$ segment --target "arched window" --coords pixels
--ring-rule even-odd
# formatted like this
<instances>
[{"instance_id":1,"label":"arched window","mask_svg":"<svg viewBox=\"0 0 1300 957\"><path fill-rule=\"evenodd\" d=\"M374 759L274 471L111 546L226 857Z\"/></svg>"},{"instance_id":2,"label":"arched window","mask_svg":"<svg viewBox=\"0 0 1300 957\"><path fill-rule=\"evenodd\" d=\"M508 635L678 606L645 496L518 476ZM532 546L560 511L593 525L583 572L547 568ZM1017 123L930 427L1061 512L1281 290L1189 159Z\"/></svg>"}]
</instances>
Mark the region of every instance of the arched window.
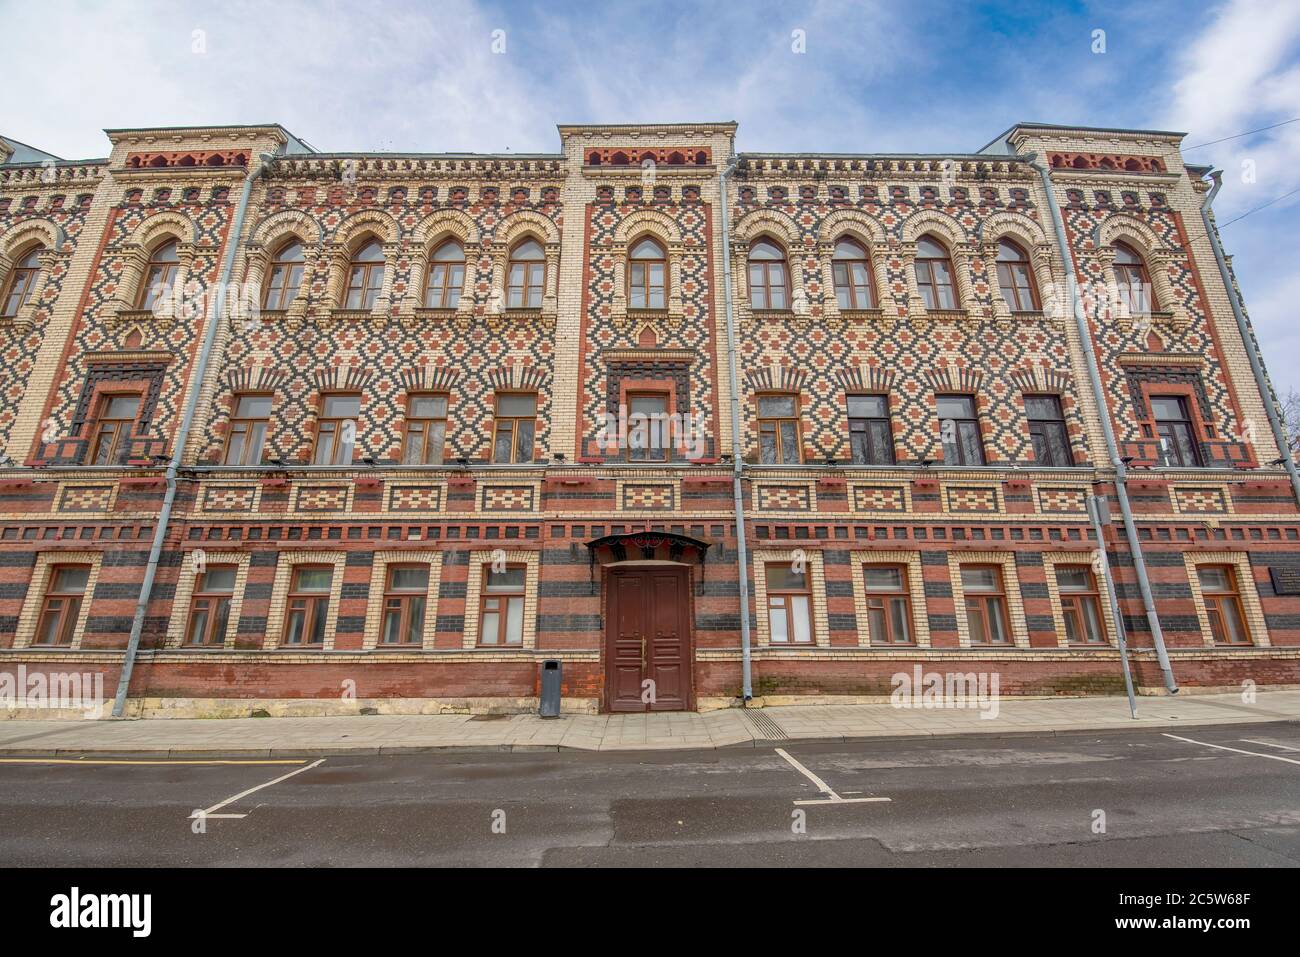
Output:
<instances>
[{"instance_id":1,"label":"arched window","mask_svg":"<svg viewBox=\"0 0 1300 957\"><path fill-rule=\"evenodd\" d=\"M751 307L756 310L782 310L788 308L788 273L784 252L776 243L764 238L754 242L750 249L748 266Z\"/></svg>"},{"instance_id":2,"label":"arched window","mask_svg":"<svg viewBox=\"0 0 1300 957\"><path fill-rule=\"evenodd\" d=\"M953 269L947 249L932 237L927 235L918 240L915 264L915 273L919 291L927 310L955 310L957 306L953 282Z\"/></svg>"},{"instance_id":3,"label":"arched window","mask_svg":"<svg viewBox=\"0 0 1300 957\"><path fill-rule=\"evenodd\" d=\"M662 310L666 307L666 256L662 247L651 238L644 238L634 244L629 254L628 277L628 303L630 309Z\"/></svg>"},{"instance_id":4,"label":"arched window","mask_svg":"<svg viewBox=\"0 0 1300 957\"><path fill-rule=\"evenodd\" d=\"M424 298L424 307L434 309L455 309L458 305L465 274L465 255L462 246L454 240L448 240L440 245L435 251L431 259L427 274Z\"/></svg>"},{"instance_id":5,"label":"arched window","mask_svg":"<svg viewBox=\"0 0 1300 957\"><path fill-rule=\"evenodd\" d=\"M304 252L300 242L295 239L283 244L273 258L264 296L263 308L269 310L285 310L296 297L300 288L305 262Z\"/></svg>"},{"instance_id":6,"label":"arched window","mask_svg":"<svg viewBox=\"0 0 1300 957\"><path fill-rule=\"evenodd\" d=\"M30 300L37 275L39 271L39 254L42 248L38 246L28 251L17 263L12 272L5 290L3 301L3 309L0 313L3 317L15 317L20 308Z\"/></svg>"},{"instance_id":7,"label":"arched window","mask_svg":"<svg viewBox=\"0 0 1300 957\"><path fill-rule=\"evenodd\" d=\"M876 307L870 261L866 249L854 240L845 238L836 243L833 253L833 280L839 307L844 310L857 310L872 309Z\"/></svg>"},{"instance_id":8,"label":"arched window","mask_svg":"<svg viewBox=\"0 0 1300 957\"><path fill-rule=\"evenodd\" d=\"M1012 312L1028 312L1037 311L1041 308L1031 266L1026 253L1019 245L1007 239L999 241L997 257L997 271L1002 297Z\"/></svg>"},{"instance_id":9,"label":"arched window","mask_svg":"<svg viewBox=\"0 0 1300 957\"><path fill-rule=\"evenodd\" d=\"M150 256L146 273L146 279L138 298L138 307L142 310L151 310L159 298L170 295L175 283L179 268L178 243L174 240L168 240L155 248Z\"/></svg>"},{"instance_id":10,"label":"arched window","mask_svg":"<svg viewBox=\"0 0 1300 957\"><path fill-rule=\"evenodd\" d=\"M349 277L345 300L345 308L352 310L371 310L382 287L385 262L382 248L378 241L372 239L358 250L353 256L350 263Z\"/></svg>"},{"instance_id":11,"label":"arched window","mask_svg":"<svg viewBox=\"0 0 1300 957\"><path fill-rule=\"evenodd\" d=\"M546 266L544 251L540 243L530 237L515 246L510 255L508 293L508 308L540 309L542 305Z\"/></svg>"},{"instance_id":12,"label":"arched window","mask_svg":"<svg viewBox=\"0 0 1300 957\"><path fill-rule=\"evenodd\" d=\"M1133 248L1122 242L1115 242L1113 248L1115 253L1114 270L1119 292L1120 301L1126 304L1131 315L1148 315L1152 310L1151 283L1145 262Z\"/></svg>"}]
</instances>

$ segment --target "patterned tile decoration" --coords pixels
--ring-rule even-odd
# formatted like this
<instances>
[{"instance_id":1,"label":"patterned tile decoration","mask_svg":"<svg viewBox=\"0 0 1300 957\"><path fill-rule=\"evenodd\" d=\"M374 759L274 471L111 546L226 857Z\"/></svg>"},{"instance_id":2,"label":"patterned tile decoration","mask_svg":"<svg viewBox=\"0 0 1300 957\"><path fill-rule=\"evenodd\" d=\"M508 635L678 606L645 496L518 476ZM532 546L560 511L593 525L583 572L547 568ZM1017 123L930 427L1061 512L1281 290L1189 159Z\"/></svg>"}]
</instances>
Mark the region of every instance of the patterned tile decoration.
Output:
<instances>
[{"instance_id":1,"label":"patterned tile decoration","mask_svg":"<svg viewBox=\"0 0 1300 957\"><path fill-rule=\"evenodd\" d=\"M188 279L187 296L193 301L202 301L219 275L221 244L233 206L228 197L199 203L198 197L178 202L169 198L189 191L158 189L154 200L142 203L126 199L115 208L105 247L87 290L86 307L74 326L70 355L55 379L55 395L50 415L57 436L69 436L90 375L89 353L120 352L166 353L179 358L191 355L204 333L203 319L165 321L149 319L137 323L116 321L112 314L114 295L125 272L130 246L156 216L186 227L194 235L182 237L182 244L192 242L194 254L186 275ZM189 370L187 362L171 361L163 371L156 404L145 437L160 440L159 448L170 450L170 437L179 422L179 410ZM127 349L127 337L139 335L139 342Z\"/></svg>"},{"instance_id":2,"label":"patterned tile decoration","mask_svg":"<svg viewBox=\"0 0 1300 957\"><path fill-rule=\"evenodd\" d=\"M980 246L1000 233L996 224L985 237L982 230L994 215L1000 223L1023 219L1025 232L1043 234L1041 213L1025 199L1009 200L1009 187L989 184L977 201L960 188L945 205L924 196L937 194L938 183L931 187L911 185L859 186L858 198L830 201L827 185L787 189L785 199L746 198L744 190L733 220L735 230L743 230L749 217L773 219L799 241L790 252L793 274L803 276L810 301L810 318L751 317L739 328L745 415L752 418L756 392L789 391L800 393L804 449L814 458L850 459L846 395L865 392L889 393L899 463L940 457L939 426L934 401L935 393L976 393L989 463L1032 465L1032 448L1022 397L1025 392L1048 392L1060 395L1076 464L1086 465L1098 457L1087 445L1064 324L1048 318L1018 318L1007 323L992 319L997 274ZM833 230L848 217L855 217L885 238L883 282L891 297L882 303L882 317L867 321L821 320L822 266L817 249L823 227ZM901 242L909 221L925 217L971 245L968 260L973 317L906 319L908 289L907 262L893 244ZM752 423L745 436L744 454L757 456L757 433Z\"/></svg>"},{"instance_id":3,"label":"patterned tile decoration","mask_svg":"<svg viewBox=\"0 0 1300 957\"><path fill-rule=\"evenodd\" d=\"M950 512L965 512L996 513L1000 510L998 488L991 486L946 486L946 510Z\"/></svg>"},{"instance_id":4,"label":"patterned tile decoration","mask_svg":"<svg viewBox=\"0 0 1300 957\"><path fill-rule=\"evenodd\" d=\"M905 512L907 508L907 489L903 486L852 485L852 502L854 511L879 512Z\"/></svg>"},{"instance_id":5,"label":"patterned tile decoration","mask_svg":"<svg viewBox=\"0 0 1300 957\"><path fill-rule=\"evenodd\" d=\"M1250 458L1242 443L1231 440L1234 434L1245 430L1230 393L1223 361L1210 330L1207 308L1199 296L1188 250L1184 249L1175 211L1158 202L1143 206L1137 193L1127 194L1123 209L1116 205L1109 191L1098 189L1088 198L1082 189L1071 189L1063 211L1083 283L1104 285L1108 278L1106 265L1093 255L1094 248L1117 235L1147 255L1155 285L1161 257L1167 261L1168 285L1175 301L1158 305L1171 306L1185 314L1185 323L1159 322L1147 327L1135 322L1123 323L1108 318L1094 319L1091 326L1107 400L1121 447L1147 439L1142 430L1142 422L1150 418L1138 391L1138 381L1167 379L1191 385L1196 392L1204 427L1230 458ZM1198 356L1203 364L1195 370L1160 367L1160 352ZM1150 369L1122 369L1119 356L1142 354L1151 360ZM1160 351L1152 351L1150 337L1153 333L1159 341ZM1231 464L1218 461L1207 455L1207 464Z\"/></svg>"},{"instance_id":6,"label":"patterned tile decoration","mask_svg":"<svg viewBox=\"0 0 1300 957\"><path fill-rule=\"evenodd\" d=\"M303 486L296 489L295 507L297 511L322 511L339 512L347 509L350 486L337 485L335 486Z\"/></svg>"},{"instance_id":7,"label":"patterned tile decoration","mask_svg":"<svg viewBox=\"0 0 1300 957\"><path fill-rule=\"evenodd\" d=\"M1174 502L1176 510L1181 513L1205 513L1222 514L1228 512L1227 496L1222 488L1197 487L1176 487L1174 489Z\"/></svg>"},{"instance_id":8,"label":"patterned tile decoration","mask_svg":"<svg viewBox=\"0 0 1300 957\"><path fill-rule=\"evenodd\" d=\"M676 506L675 496L676 488L672 483L629 483L621 484L620 507L625 510L674 510Z\"/></svg>"},{"instance_id":9,"label":"patterned tile decoration","mask_svg":"<svg viewBox=\"0 0 1300 957\"><path fill-rule=\"evenodd\" d=\"M21 328L11 322L0 323L0 353L5 371L4 384L0 389L0 456L6 455L16 463L26 461L28 449L8 449L10 433L27 388L54 304L61 295L71 261L84 228L89 205L78 202L70 194L49 197L42 208L30 208L15 201L8 210L0 210L0 237L17 238L31 226L33 240L40 233L61 232L64 241L50 268L46 284L35 311L35 320L30 327ZM77 295L81 291L70 289L68 295Z\"/></svg>"},{"instance_id":10,"label":"patterned tile decoration","mask_svg":"<svg viewBox=\"0 0 1300 957\"><path fill-rule=\"evenodd\" d=\"M63 485L59 495L57 512L104 512L110 510L116 485Z\"/></svg>"},{"instance_id":11,"label":"patterned tile decoration","mask_svg":"<svg viewBox=\"0 0 1300 957\"><path fill-rule=\"evenodd\" d=\"M200 461L217 462L236 391L263 390L277 394L269 425L266 454L294 462L309 459L320 393L328 390L357 391L363 396L357 431L357 456L373 455L380 464L398 462L405 394L410 391L441 391L451 394L453 411L446 437L446 459L490 460L494 389L536 390L539 401L534 456L546 458L550 432L554 334L548 322L534 315L491 317L483 315L493 282L490 247L515 213L534 212L562 225L561 207L545 188L486 186L472 202L466 187L440 186L388 194L388 201L359 206L336 190L316 188L320 200L302 201L303 190L290 188L294 203L266 201L252 212L254 229L266 228L268 247L278 245L290 222L309 222L315 238L307 246L307 319L298 323L279 318L236 324L221 372L207 447L200 452ZM410 284L424 281L416 270L417 232L428 217L451 210L468 215L479 232L480 254L469 264L477 300L475 321L467 326L449 318L408 321L396 315L345 317L327 315L330 262L328 247L362 215L393 225L397 238L391 303L396 310Z\"/></svg>"},{"instance_id":12,"label":"patterned tile decoration","mask_svg":"<svg viewBox=\"0 0 1300 957\"><path fill-rule=\"evenodd\" d=\"M201 507L205 511L225 511L248 512L255 511L258 488L253 486L211 485L204 488Z\"/></svg>"},{"instance_id":13,"label":"patterned tile decoration","mask_svg":"<svg viewBox=\"0 0 1300 957\"><path fill-rule=\"evenodd\" d=\"M406 511L439 511L442 506L443 488L439 485L392 485L388 487L388 510L397 512Z\"/></svg>"},{"instance_id":14,"label":"patterned tile decoration","mask_svg":"<svg viewBox=\"0 0 1300 957\"><path fill-rule=\"evenodd\" d=\"M811 511L813 506L811 488L806 485L774 484L757 483L753 489L757 509L767 511Z\"/></svg>"},{"instance_id":15,"label":"patterned tile decoration","mask_svg":"<svg viewBox=\"0 0 1300 957\"><path fill-rule=\"evenodd\" d=\"M1087 489L1080 487L1062 487L1041 486L1037 488L1039 511L1046 514L1086 513L1086 503Z\"/></svg>"},{"instance_id":16,"label":"patterned tile decoration","mask_svg":"<svg viewBox=\"0 0 1300 957\"><path fill-rule=\"evenodd\" d=\"M688 186L671 201L592 203L588 210L590 239L583 336L586 345L584 361L579 373L583 399L579 454L594 454L606 411L618 412L614 379L623 374L611 368L602 355L604 351L639 348L641 330L649 324L658 349L690 351L695 357L689 366L689 397L677 396L676 411L715 410L712 322L709 309L713 294L709 281L709 228L707 206L698 199L687 199ZM617 233L627 232L629 242L649 231L668 247L680 243L682 310L680 319L653 316L642 319L619 320L614 314L617 258L613 253ZM716 440L711 419L705 454L716 454Z\"/></svg>"},{"instance_id":17,"label":"patterned tile decoration","mask_svg":"<svg viewBox=\"0 0 1300 957\"><path fill-rule=\"evenodd\" d=\"M496 511L529 512L536 510L537 488L531 485L481 485L479 491L479 510L486 512Z\"/></svg>"}]
</instances>

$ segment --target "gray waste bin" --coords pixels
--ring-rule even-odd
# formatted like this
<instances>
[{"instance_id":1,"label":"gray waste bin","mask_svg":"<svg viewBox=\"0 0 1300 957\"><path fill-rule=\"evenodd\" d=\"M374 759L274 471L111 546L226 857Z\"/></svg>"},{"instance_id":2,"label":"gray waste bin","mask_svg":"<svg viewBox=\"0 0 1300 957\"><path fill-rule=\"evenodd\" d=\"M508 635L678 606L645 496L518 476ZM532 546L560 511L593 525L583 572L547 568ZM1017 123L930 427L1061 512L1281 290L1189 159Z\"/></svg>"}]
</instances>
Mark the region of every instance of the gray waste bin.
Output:
<instances>
[{"instance_id":1,"label":"gray waste bin","mask_svg":"<svg viewBox=\"0 0 1300 957\"><path fill-rule=\"evenodd\" d=\"M560 714L561 686L561 662L557 660L544 660L541 665L540 716L544 718L557 718Z\"/></svg>"}]
</instances>

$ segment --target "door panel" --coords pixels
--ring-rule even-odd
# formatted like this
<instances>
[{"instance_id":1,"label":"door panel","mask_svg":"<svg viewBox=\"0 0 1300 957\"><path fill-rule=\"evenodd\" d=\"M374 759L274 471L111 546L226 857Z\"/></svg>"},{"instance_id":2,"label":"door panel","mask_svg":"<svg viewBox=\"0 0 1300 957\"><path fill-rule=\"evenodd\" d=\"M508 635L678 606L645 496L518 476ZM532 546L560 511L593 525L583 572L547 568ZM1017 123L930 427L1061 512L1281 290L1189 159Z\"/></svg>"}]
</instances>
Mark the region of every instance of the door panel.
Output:
<instances>
[{"instance_id":1,"label":"door panel","mask_svg":"<svg viewBox=\"0 0 1300 957\"><path fill-rule=\"evenodd\" d=\"M690 644L688 578L685 569L629 569L613 569L609 576L610 606L608 610L606 656L608 710L616 712L631 712L684 710L691 707L691 648ZM647 678L654 682L654 702L643 701L643 683Z\"/></svg>"}]
</instances>

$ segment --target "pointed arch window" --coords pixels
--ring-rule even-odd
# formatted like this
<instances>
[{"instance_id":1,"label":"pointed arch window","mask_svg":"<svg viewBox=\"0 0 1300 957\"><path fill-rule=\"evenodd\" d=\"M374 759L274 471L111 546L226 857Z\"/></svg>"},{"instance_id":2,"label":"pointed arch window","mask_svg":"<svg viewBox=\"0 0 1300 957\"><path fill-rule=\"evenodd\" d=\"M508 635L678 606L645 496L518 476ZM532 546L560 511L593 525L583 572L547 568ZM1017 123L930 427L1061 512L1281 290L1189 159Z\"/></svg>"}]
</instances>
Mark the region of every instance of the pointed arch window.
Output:
<instances>
[{"instance_id":1,"label":"pointed arch window","mask_svg":"<svg viewBox=\"0 0 1300 957\"><path fill-rule=\"evenodd\" d=\"M137 305L140 310L151 310L158 301L170 296L178 275L180 262L179 258L178 243L174 240L169 240L160 244L151 252L146 272L146 280L140 292Z\"/></svg>"},{"instance_id":2,"label":"pointed arch window","mask_svg":"<svg viewBox=\"0 0 1300 957\"><path fill-rule=\"evenodd\" d=\"M1003 239L998 243L997 270L1002 297L1012 312L1034 312L1040 310L1040 301L1034 280L1032 267L1025 251L1016 243L1008 239Z\"/></svg>"},{"instance_id":3,"label":"pointed arch window","mask_svg":"<svg viewBox=\"0 0 1300 957\"><path fill-rule=\"evenodd\" d=\"M432 309L457 309L465 276L465 253L460 243L454 240L447 240L438 247L431 258L427 274L424 295L424 307Z\"/></svg>"},{"instance_id":4,"label":"pointed arch window","mask_svg":"<svg viewBox=\"0 0 1300 957\"><path fill-rule=\"evenodd\" d=\"M546 267L544 250L539 242L530 238L522 241L513 248L510 255L508 278L508 309L538 309L542 307Z\"/></svg>"},{"instance_id":5,"label":"pointed arch window","mask_svg":"<svg viewBox=\"0 0 1300 957\"><path fill-rule=\"evenodd\" d=\"M305 264L305 256L301 242L294 239L283 244L274 255L264 295L263 308L271 311L286 310L296 297L300 288Z\"/></svg>"},{"instance_id":6,"label":"pointed arch window","mask_svg":"<svg viewBox=\"0 0 1300 957\"><path fill-rule=\"evenodd\" d=\"M760 238L754 242L750 248L748 259L750 301L753 310L783 310L789 307L789 274L784 250L770 239Z\"/></svg>"},{"instance_id":7,"label":"pointed arch window","mask_svg":"<svg viewBox=\"0 0 1300 957\"><path fill-rule=\"evenodd\" d=\"M1131 246L1122 242L1114 242L1113 247L1115 255L1113 268L1118 288L1119 298L1127 307L1131 315L1149 315L1152 311L1151 280L1144 260Z\"/></svg>"},{"instance_id":8,"label":"pointed arch window","mask_svg":"<svg viewBox=\"0 0 1300 957\"><path fill-rule=\"evenodd\" d=\"M948 249L931 235L920 237L917 246L915 272L918 288L926 310L953 310L958 309L953 280L954 272Z\"/></svg>"},{"instance_id":9,"label":"pointed arch window","mask_svg":"<svg viewBox=\"0 0 1300 957\"><path fill-rule=\"evenodd\" d=\"M628 301L629 309L662 310L666 308L666 287L667 265L666 254L662 246L652 239L644 237L633 245L629 254L628 277L629 296Z\"/></svg>"},{"instance_id":10,"label":"pointed arch window","mask_svg":"<svg viewBox=\"0 0 1300 957\"><path fill-rule=\"evenodd\" d=\"M843 310L864 310L876 308L873 279L870 259L866 249L858 242L849 238L843 238L836 242L832 257L832 267L834 286L839 307Z\"/></svg>"},{"instance_id":11,"label":"pointed arch window","mask_svg":"<svg viewBox=\"0 0 1300 957\"><path fill-rule=\"evenodd\" d=\"M39 257L42 247L38 246L28 251L18 262L12 271L4 292L3 305L0 309L0 316L8 318L16 316L19 310L30 301L39 269Z\"/></svg>"},{"instance_id":12,"label":"pointed arch window","mask_svg":"<svg viewBox=\"0 0 1300 957\"><path fill-rule=\"evenodd\" d=\"M352 310L371 310L382 288L385 265L385 259L382 247L378 241L372 239L355 252L349 264L349 276L345 299L345 308Z\"/></svg>"}]
</instances>

